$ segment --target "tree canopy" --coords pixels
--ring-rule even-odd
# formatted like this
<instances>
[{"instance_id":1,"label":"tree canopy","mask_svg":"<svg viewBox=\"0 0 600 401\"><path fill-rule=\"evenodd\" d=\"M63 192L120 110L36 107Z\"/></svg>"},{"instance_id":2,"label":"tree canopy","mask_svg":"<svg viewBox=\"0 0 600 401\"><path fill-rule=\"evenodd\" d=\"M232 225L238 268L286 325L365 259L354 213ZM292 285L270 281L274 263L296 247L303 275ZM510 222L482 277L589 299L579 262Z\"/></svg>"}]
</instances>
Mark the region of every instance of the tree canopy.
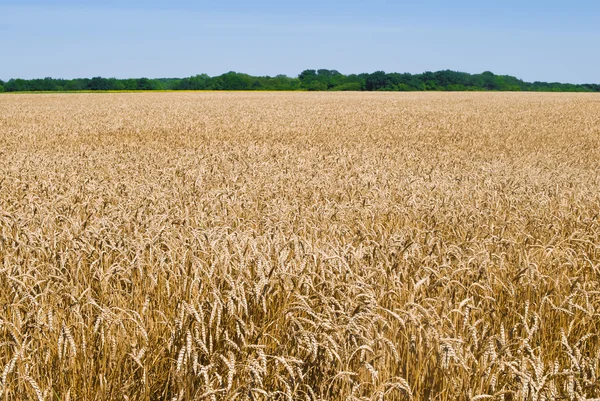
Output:
<instances>
[{"instance_id":1,"label":"tree canopy","mask_svg":"<svg viewBox=\"0 0 600 401\"><path fill-rule=\"evenodd\" d=\"M320 91L515 91L600 92L600 84L575 84L550 82L527 82L512 76L495 74L489 71L477 74L445 70L433 72L429 71L420 74L375 72L345 75L336 70L320 69L308 69L303 71L296 77L289 77L285 75L269 76L257 76L231 71L221 75L212 77L206 74L201 74L184 78L137 78L123 79L96 77L91 78L57 79L48 77L41 79L11 79L6 82L0 81L0 92L87 91L167 90L279 90L293 91L297 90Z\"/></svg>"}]
</instances>

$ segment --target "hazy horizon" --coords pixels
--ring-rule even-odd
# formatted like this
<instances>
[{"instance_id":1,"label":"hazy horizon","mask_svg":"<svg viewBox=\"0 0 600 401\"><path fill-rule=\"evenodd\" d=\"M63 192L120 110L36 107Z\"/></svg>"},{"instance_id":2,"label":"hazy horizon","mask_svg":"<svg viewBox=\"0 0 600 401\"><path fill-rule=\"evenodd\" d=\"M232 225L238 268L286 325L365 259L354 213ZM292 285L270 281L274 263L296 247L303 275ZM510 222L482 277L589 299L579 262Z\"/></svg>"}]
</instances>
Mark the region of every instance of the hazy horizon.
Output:
<instances>
[{"instance_id":1,"label":"hazy horizon","mask_svg":"<svg viewBox=\"0 0 600 401\"><path fill-rule=\"evenodd\" d=\"M346 74L378 71L419 73L446 69L471 73L490 71L499 75L511 75L528 82L600 83L600 56L594 50L600 37L600 4L589 1L579 2L576 7L560 1L532 1L525 5L508 0L499 5L482 5L474 1L455 2L451 8L438 0L422 5L376 0L368 4L350 0L341 7L335 2L310 0L298 5L281 4L273 1L257 1L252 4L236 1L227 3L179 1L164 5L157 1L133 1L122 7L117 1L93 2L83 6L74 1L57 1L0 1L0 11L5 18L0 28L0 44L6 57L0 65L0 79L6 81L12 78L90 78L96 76L122 78L179 78L204 73L213 76L232 71L260 76L284 74L295 78L303 69L335 69Z\"/></svg>"}]
</instances>

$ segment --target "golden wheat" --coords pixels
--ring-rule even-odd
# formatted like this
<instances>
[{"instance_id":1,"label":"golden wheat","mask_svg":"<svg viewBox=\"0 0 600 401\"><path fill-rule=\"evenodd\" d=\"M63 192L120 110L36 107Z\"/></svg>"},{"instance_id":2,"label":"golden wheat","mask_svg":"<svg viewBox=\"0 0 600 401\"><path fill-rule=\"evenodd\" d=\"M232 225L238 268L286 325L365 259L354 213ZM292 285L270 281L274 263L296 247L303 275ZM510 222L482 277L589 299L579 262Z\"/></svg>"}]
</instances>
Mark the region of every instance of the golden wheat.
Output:
<instances>
[{"instance_id":1,"label":"golden wheat","mask_svg":"<svg viewBox=\"0 0 600 401\"><path fill-rule=\"evenodd\" d=\"M145 94L0 95L0 400L552 400L600 399L600 101L598 95L485 93L346 94L330 93L143 93Z\"/></svg>"}]
</instances>

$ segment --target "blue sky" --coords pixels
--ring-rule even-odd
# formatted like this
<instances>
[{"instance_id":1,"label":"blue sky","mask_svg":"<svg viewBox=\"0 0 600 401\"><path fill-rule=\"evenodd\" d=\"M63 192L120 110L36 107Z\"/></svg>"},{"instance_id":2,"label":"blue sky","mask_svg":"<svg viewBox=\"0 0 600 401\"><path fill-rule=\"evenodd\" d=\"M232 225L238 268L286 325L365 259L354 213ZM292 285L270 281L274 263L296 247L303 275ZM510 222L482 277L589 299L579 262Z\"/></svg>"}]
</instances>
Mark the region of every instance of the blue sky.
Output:
<instances>
[{"instance_id":1,"label":"blue sky","mask_svg":"<svg viewBox=\"0 0 600 401\"><path fill-rule=\"evenodd\" d=\"M589 82L600 83L600 1L513 0L499 1L422 1L348 0L344 1L308 0L297 2L269 1L177 1L137 0L126 2L114 0L96 1L57 0L53 1L0 1L0 79L52 77L63 78L102 76L107 77L181 77L204 73L216 75L229 71L245 72L255 75L275 75L281 73L293 76L308 68L336 69L343 73L371 72L378 70L416 73L446 69L476 73L489 70L495 73L513 75L528 81L538 80L580 83Z\"/></svg>"}]
</instances>

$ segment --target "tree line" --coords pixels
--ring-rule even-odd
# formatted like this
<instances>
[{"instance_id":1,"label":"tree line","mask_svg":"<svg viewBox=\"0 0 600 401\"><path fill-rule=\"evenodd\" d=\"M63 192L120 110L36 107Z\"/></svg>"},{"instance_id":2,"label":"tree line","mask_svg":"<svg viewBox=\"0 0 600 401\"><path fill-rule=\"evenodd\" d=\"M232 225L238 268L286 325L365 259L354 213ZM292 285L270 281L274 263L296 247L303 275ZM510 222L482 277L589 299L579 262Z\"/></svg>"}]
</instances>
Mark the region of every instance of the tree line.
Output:
<instances>
[{"instance_id":1,"label":"tree line","mask_svg":"<svg viewBox=\"0 0 600 401\"><path fill-rule=\"evenodd\" d=\"M46 78L40 79L11 79L6 82L0 81L0 92L39 92L48 91L57 92L80 91L179 90L237 90L294 91L298 90L319 91L524 91L565 92L600 92L600 84L575 84L550 82L526 82L513 76L503 75L496 75L488 71L476 74L446 70L418 74L377 72L345 75L335 70L321 69L308 69L303 71L296 77L289 77L285 75L269 76L256 76L232 71L218 76L211 77L205 73L185 78L161 78L157 79L143 78L122 79L97 77L89 78L65 79Z\"/></svg>"}]
</instances>

